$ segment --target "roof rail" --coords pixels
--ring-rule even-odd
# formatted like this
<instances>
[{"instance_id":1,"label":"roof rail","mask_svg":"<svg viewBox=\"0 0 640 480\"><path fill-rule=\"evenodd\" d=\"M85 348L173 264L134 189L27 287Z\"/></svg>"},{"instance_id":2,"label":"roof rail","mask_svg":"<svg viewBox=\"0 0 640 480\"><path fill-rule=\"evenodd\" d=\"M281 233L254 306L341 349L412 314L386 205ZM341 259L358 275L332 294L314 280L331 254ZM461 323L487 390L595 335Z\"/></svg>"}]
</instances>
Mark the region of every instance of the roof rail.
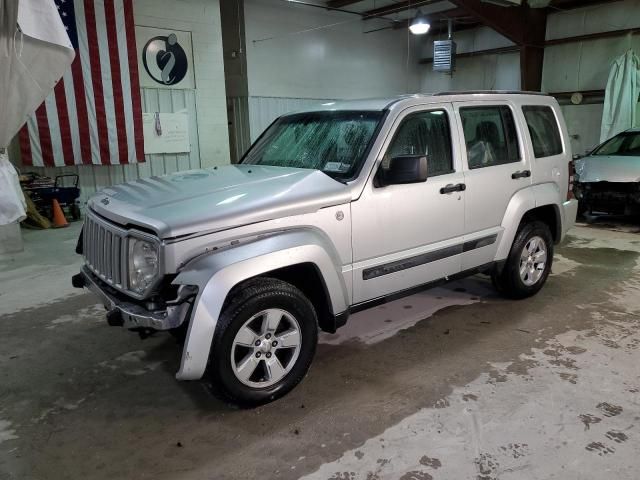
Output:
<instances>
[{"instance_id":1,"label":"roof rail","mask_svg":"<svg viewBox=\"0 0 640 480\"><path fill-rule=\"evenodd\" d=\"M543 92L525 91L499 90L470 90L468 91L449 91L434 93L433 96L465 95L474 94L507 94L528 95L551 96Z\"/></svg>"}]
</instances>

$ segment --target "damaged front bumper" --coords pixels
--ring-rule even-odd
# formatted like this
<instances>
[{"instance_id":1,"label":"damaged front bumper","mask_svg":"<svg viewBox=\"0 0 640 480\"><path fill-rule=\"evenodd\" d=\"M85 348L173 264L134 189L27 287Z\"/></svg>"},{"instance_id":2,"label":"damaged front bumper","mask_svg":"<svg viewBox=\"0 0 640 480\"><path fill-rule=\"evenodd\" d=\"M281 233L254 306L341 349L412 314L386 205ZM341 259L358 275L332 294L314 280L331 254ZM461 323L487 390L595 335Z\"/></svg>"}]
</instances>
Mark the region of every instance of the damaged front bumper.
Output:
<instances>
[{"instance_id":1,"label":"damaged front bumper","mask_svg":"<svg viewBox=\"0 0 640 480\"><path fill-rule=\"evenodd\" d=\"M170 330L180 327L187 320L196 292L195 287L183 286L179 287L176 299L164 302L161 307L149 303L137 302L132 300L107 285L92 273L87 267L83 266L78 274L74 275L72 279L73 286L79 288L87 288L97 296L105 306L108 311L107 318L109 325L133 329Z\"/></svg>"},{"instance_id":2,"label":"damaged front bumper","mask_svg":"<svg viewBox=\"0 0 640 480\"><path fill-rule=\"evenodd\" d=\"M640 211L640 183L636 182L613 182L601 181L599 182L580 182L576 184L575 191L576 198L590 211L602 211L612 213L630 213Z\"/></svg>"}]
</instances>

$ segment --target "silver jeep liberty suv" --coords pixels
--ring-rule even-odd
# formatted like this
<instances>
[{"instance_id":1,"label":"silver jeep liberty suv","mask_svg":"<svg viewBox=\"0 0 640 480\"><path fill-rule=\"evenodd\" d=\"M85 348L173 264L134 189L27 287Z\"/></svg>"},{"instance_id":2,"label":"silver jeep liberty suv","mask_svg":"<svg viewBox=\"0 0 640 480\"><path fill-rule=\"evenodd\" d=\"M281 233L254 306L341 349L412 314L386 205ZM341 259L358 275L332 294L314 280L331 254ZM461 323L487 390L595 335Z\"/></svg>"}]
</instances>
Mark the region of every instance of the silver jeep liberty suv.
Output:
<instances>
[{"instance_id":1,"label":"silver jeep liberty suv","mask_svg":"<svg viewBox=\"0 0 640 480\"><path fill-rule=\"evenodd\" d=\"M209 379L218 395L244 407L269 402L289 392L305 376L314 355L319 330L333 332L345 323L351 313L441 282L480 272L490 274L498 291L515 300L538 293L550 272L554 248L575 221L577 204L572 195L572 157L567 130L557 102L549 96L519 92L468 92L329 103L312 110L281 116L260 136L238 164L141 179L105 189L91 198L78 248L85 262L73 285L91 289L106 306L108 323L147 334L166 329L184 341L178 380Z\"/></svg>"}]
</instances>

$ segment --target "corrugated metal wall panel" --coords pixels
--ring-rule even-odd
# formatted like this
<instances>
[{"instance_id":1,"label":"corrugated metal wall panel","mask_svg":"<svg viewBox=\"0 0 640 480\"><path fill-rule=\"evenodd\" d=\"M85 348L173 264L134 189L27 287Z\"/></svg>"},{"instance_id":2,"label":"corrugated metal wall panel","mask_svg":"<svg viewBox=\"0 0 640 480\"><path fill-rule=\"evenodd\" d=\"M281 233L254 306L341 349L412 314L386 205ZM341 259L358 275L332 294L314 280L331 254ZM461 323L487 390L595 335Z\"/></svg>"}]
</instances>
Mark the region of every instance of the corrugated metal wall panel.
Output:
<instances>
[{"instance_id":1,"label":"corrugated metal wall panel","mask_svg":"<svg viewBox=\"0 0 640 480\"><path fill-rule=\"evenodd\" d=\"M66 173L78 173L81 190L81 199L82 205L97 191L108 186L126 181L157 175L201 167L197 127L197 117L195 91L183 89L141 88L143 113L172 113L186 111L189 117L189 129L191 148L191 152L180 154L146 155L144 163L124 165L103 166L87 165L68 167L19 167L24 172L31 171L54 178L58 175Z\"/></svg>"},{"instance_id":2,"label":"corrugated metal wall panel","mask_svg":"<svg viewBox=\"0 0 640 480\"><path fill-rule=\"evenodd\" d=\"M307 108L324 102L333 101L329 99L288 98L276 97L257 97L253 96L248 98L249 116L249 122L251 142L255 141L266 128L278 117L285 113Z\"/></svg>"}]
</instances>

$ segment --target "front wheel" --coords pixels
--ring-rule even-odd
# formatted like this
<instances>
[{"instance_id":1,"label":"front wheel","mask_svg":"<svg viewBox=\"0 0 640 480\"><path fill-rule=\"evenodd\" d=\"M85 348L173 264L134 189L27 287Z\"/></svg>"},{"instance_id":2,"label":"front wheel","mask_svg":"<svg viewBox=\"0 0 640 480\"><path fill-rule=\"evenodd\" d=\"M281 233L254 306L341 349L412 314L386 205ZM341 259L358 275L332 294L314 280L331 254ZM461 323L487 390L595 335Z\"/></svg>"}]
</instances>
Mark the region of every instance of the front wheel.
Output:
<instances>
[{"instance_id":1,"label":"front wheel","mask_svg":"<svg viewBox=\"0 0 640 480\"><path fill-rule=\"evenodd\" d=\"M212 345L207 375L212 380L214 391L225 400L246 407L257 406L274 400L286 394L300 382L308 370L316 349L318 331L316 314L312 304L295 286L280 280L271 278L258 278L247 282L234 289L221 314Z\"/></svg>"},{"instance_id":2,"label":"front wheel","mask_svg":"<svg viewBox=\"0 0 640 480\"><path fill-rule=\"evenodd\" d=\"M501 272L493 274L492 279L495 286L501 293L510 298L521 299L535 295L542 287L546 281L551 269L553 258L553 240L549 228L544 222L534 221L521 226L517 234L506 262Z\"/></svg>"}]
</instances>

